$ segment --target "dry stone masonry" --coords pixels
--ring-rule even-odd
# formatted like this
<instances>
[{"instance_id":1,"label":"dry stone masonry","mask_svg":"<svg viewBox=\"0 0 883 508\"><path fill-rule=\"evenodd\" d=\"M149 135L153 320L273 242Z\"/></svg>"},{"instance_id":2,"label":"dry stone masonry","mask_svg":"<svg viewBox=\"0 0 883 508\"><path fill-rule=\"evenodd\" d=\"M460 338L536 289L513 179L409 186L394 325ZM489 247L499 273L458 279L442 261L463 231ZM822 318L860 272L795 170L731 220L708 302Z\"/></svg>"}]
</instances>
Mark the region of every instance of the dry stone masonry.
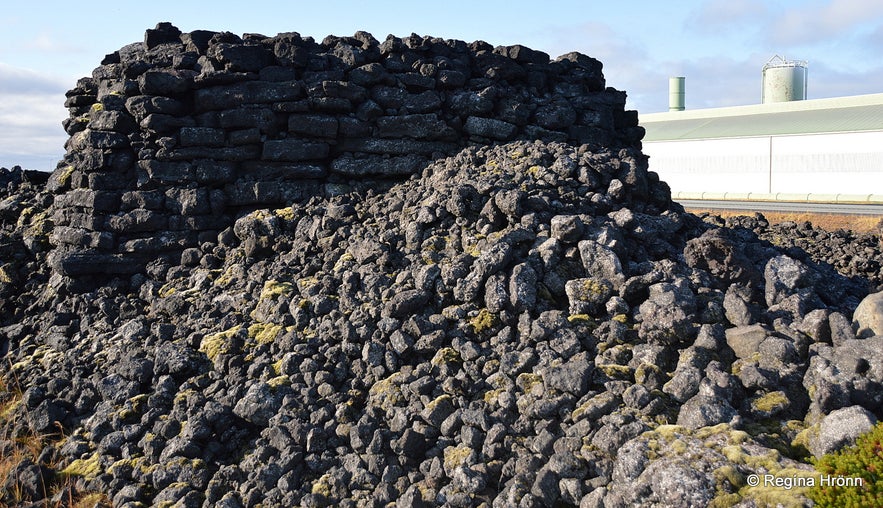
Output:
<instances>
[{"instance_id":1,"label":"dry stone masonry","mask_svg":"<svg viewBox=\"0 0 883 508\"><path fill-rule=\"evenodd\" d=\"M363 31L351 37L327 37L320 43L291 32L271 37L202 31L183 33L168 22L146 31L144 42L131 44L107 56L99 67L67 93L67 153L49 184L55 193L53 242L59 247L52 261L57 271L70 276L93 274L130 274L143 270L146 261L163 254L179 255L182 250L216 238L244 210L303 201L312 196L328 194L354 180L404 177L420 171L428 161L455 154L465 146L523 139L557 141L611 148L638 146L644 130L637 126L637 112L624 110L625 93L605 87L601 62L574 52L550 62L548 54L521 46L493 47L483 42L468 43L413 35L403 39L390 36L382 43Z\"/></svg>"}]
</instances>

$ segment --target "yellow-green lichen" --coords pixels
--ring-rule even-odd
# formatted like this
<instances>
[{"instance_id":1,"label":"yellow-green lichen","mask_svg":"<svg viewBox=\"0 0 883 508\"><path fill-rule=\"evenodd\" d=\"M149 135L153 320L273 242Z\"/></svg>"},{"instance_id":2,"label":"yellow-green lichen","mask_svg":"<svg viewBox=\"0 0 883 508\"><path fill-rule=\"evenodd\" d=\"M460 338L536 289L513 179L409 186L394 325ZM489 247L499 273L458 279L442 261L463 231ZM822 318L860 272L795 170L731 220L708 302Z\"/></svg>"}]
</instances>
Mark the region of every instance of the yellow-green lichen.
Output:
<instances>
[{"instance_id":1,"label":"yellow-green lichen","mask_svg":"<svg viewBox=\"0 0 883 508\"><path fill-rule=\"evenodd\" d=\"M745 478L739 470L728 464L715 469L711 474L714 479L715 489L715 496L708 505L709 508L726 508L738 504L742 499L738 492L741 488L745 486Z\"/></svg>"},{"instance_id":2,"label":"yellow-green lichen","mask_svg":"<svg viewBox=\"0 0 883 508\"><path fill-rule=\"evenodd\" d=\"M450 347L446 347L437 351L431 361L431 364L437 366L445 365L456 362L462 362L462 357L458 351Z\"/></svg>"},{"instance_id":3,"label":"yellow-green lichen","mask_svg":"<svg viewBox=\"0 0 883 508\"><path fill-rule=\"evenodd\" d=\"M17 227L22 230L22 236L31 238L38 239L43 243L48 243L48 236L52 231L54 225L47 210L35 206L26 208L21 212L17 221Z\"/></svg>"},{"instance_id":4,"label":"yellow-green lichen","mask_svg":"<svg viewBox=\"0 0 883 508\"><path fill-rule=\"evenodd\" d=\"M544 386L542 377L538 374L532 373L521 373L516 378L515 385L525 393L530 393L537 389L541 392Z\"/></svg>"},{"instance_id":5,"label":"yellow-green lichen","mask_svg":"<svg viewBox=\"0 0 883 508\"><path fill-rule=\"evenodd\" d=\"M60 471L60 474L67 476L79 476L89 480L93 479L101 472L101 468L98 451L96 452L86 459L77 459L73 461L66 467Z\"/></svg>"},{"instance_id":6,"label":"yellow-green lichen","mask_svg":"<svg viewBox=\"0 0 883 508\"><path fill-rule=\"evenodd\" d=\"M626 314L621 314L623 313L614 315L611 319L622 324L628 324L628 315Z\"/></svg>"},{"instance_id":7,"label":"yellow-green lichen","mask_svg":"<svg viewBox=\"0 0 883 508\"><path fill-rule=\"evenodd\" d=\"M212 362L221 354L226 354L230 352L233 344L232 339L242 328L241 324L230 328L230 329L203 337L198 351L205 353Z\"/></svg>"},{"instance_id":8,"label":"yellow-green lichen","mask_svg":"<svg viewBox=\"0 0 883 508\"><path fill-rule=\"evenodd\" d=\"M404 376L401 372L397 372L384 379L375 382L369 390L369 400L382 409L387 410L395 406L403 403L406 399L402 393L400 385Z\"/></svg>"},{"instance_id":9,"label":"yellow-green lichen","mask_svg":"<svg viewBox=\"0 0 883 508\"><path fill-rule=\"evenodd\" d=\"M157 295L161 298L166 298L173 295L177 292L177 288L172 285L172 283L167 283L158 290Z\"/></svg>"},{"instance_id":10,"label":"yellow-green lichen","mask_svg":"<svg viewBox=\"0 0 883 508\"><path fill-rule=\"evenodd\" d=\"M314 276L310 277L303 278L297 281L297 285L301 292L303 292L317 285L319 282L318 278Z\"/></svg>"},{"instance_id":11,"label":"yellow-green lichen","mask_svg":"<svg viewBox=\"0 0 883 508\"><path fill-rule=\"evenodd\" d=\"M255 340L258 344L265 345L273 342L283 330L283 326L270 323L255 323L248 327L249 338Z\"/></svg>"},{"instance_id":12,"label":"yellow-green lichen","mask_svg":"<svg viewBox=\"0 0 883 508\"><path fill-rule=\"evenodd\" d=\"M274 214L282 219L287 221L291 221L295 219L295 214L293 209L290 205L289 207L282 208L274 210Z\"/></svg>"},{"instance_id":13,"label":"yellow-green lichen","mask_svg":"<svg viewBox=\"0 0 883 508\"><path fill-rule=\"evenodd\" d=\"M571 415L571 419L575 421L579 420L583 415L590 411L593 411L599 408L611 406L616 403L617 396L610 392L605 391L593 397L572 411Z\"/></svg>"},{"instance_id":14,"label":"yellow-green lichen","mask_svg":"<svg viewBox=\"0 0 883 508\"><path fill-rule=\"evenodd\" d=\"M792 448L805 451L809 449L810 443L812 440L817 439L820 432L820 424L817 423L802 430L795 436L791 443Z\"/></svg>"},{"instance_id":15,"label":"yellow-green lichen","mask_svg":"<svg viewBox=\"0 0 883 508\"><path fill-rule=\"evenodd\" d=\"M0 266L0 283L12 284L14 280L14 272L10 263L7 263Z\"/></svg>"},{"instance_id":16,"label":"yellow-green lichen","mask_svg":"<svg viewBox=\"0 0 883 508\"><path fill-rule=\"evenodd\" d=\"M634 377L636 383L644 384L654 376L662 377L665 373L658 366L650 363L642 362L635 370Z\"/></svg>"},{"instance_id":17,"label":"yellow-green lichen","mask_svg":"<svg viewBox=\"0 0 883 508\"><path fill-rule=\"evenodd\" d=\"M267 280L264 284L259 297L260 300L277 299L281 296L286 295L293 291L294 287L292 283L288 282L273 280Z\"/></svg>"},{"instance_id":18,"label":"yellow-green lichen","mask_svg":"<svg viewBox=\"0 0 883 508\"><path fill-rule=\"evenodd\" d=\"M160 467L159 464L149 464L147 459L142 456L121 459L113 463L108 469L109 473L115 476L126 470L131 471L136 471L142 475L148 475Z\"/></svg>"},{"instance_id":19,"label":"yellow-green lichen","mask_svg":"<svg viewBox=\"0 0 883 508\"><path fill-rule=\"evenodd\" d=\"M347 264L354 261L354 257L350 252L346 252L340 256L336 262L333 268L333 272L339 272L345 268Z\"/></svg>"},{"instance_id":20,"label":"yellow-green lichen","mask_svg":"<svg viewBox=\"0 0 883 508\"><path fill-rule=\"evenodd\" d=\"M271 388L276 389L285 386L291 386L291 381L288 375L279 375L268 380L267 383Z\"/></svg>"},{"instance_id":21,"label":"yellow-green lichen","mask_svg":"<svg viewBox=\"0 0 883 508\"><path fill-rule=\"evenodd\" d=\"M608 377L612 379L629 380L633 380L633 370L629 367L625 365L611 364L602 364L596 365L596 369L601 371Z\"/></svg>"},{"instance_id":22,"label":"yellow-green lichen","mask_svg":"<svg viewBox=\"0 0 883 508\"><path fill-rule=\"evenodd\" d=\"M679 436L687 434L688 432L686 428L680 425L668 424L658 426L654 429L645 433L644 436L650 439L661 439L670 440L675 439Z\"/></svg>"},{"instance_id":23,"label":"yellow-green lichen","mask_svg":"<svg viewBox=\"0 0 883 508\"><path fill-rule=\"evenodd\" d=\"M187 398L191 396L196 394L196 390L190 388L179 391L173 399L173 403L177 405L186 402Z\"/></svg>"},{"instance_id":24,"label":"yellow-green lichen","mask_svg":"<svg viewBox=\"0 0 883 508\"><path fill-rule=\"evenodd\" d=\"M774 391L766 394L752 401L751 405L753 409L766 413L772 413L784 409L790 403L785 393L781 391Z\"/></svg>"},{"instance_id":25,"label":"yellow-green lichen","mask_svg":"<svg viewBox=\"0 0 883 508\"><path fill-rule=\"evenodd\" d=\"M127 400L122 410L120 410L119 415L121 419L126 420L138 417L142 414L145 408L149 395L145 394L139 394Z\"/></svg>"},{"instance_id":26,"label":"yellow-green lichen","mask_svg":"<svg viewBox=\"0 0 883 508\"><path fill-rule=\"evenodd\" d=\"M59 186L63 187L68 185L75 169L74 165L68 165L58 170L56 180Z\"/></svg>"},{"instance_id":27,"label":"yellow-green lichen","mask_svg":"<svg viewBox=\"0 0 883 508\"><path fill-rule=\"evenodd\" d=\"M237 254L243 252L239 250L234 250L232 254L227 259L229 266L224 270L222 274L215 279L215 285L222 287L225 287L229 285L235 280L239 278L243 278L245 275L243 265L238 263Z\"/></svg>"},{"instance_id":28,"label":"yellow-green lichen","mask_svg":"<svg viewBox=\"0 0 883 508\"><path fill-rule=\"evenodd\" d=\"M476 316L473 317L469 322L475 334L480 334L493 328L498 323L498 319L496 315L492 313L487 309L481 309Z\"/></svg>"},{"instance_id":29,"label":"yellow-green lichen","mask_svg":"<svg viewBox=\"0 0 883 508\"><path fill-rule=\"evenodd\" d=\"M332 481L332 477L330 473L326 473L314 482L311 488L311 493L314 495L319 495L327 498L332 496L332 486L330 482Z\"/></svg>"},{"instance_id":30,"label":"yellow-green lichen","mask_svg":"<svg viewBox=\"0 0 883 508\"><path fill-rule=\"evenodd\" d=\"M438 397L430 402L425 406L427 410L432 410L442 403L446 402L451 403L452 397L447 394L443 394Z\"/></svg>"},{"instance_id":31,"label":"yellow-green lichen","mask_svg":"<svg viewBox=\"0 0 883 508\"><path fill-rule=\"evenodd\" d=\"M672 453L673 452L676 454L683 454L687 451L688 447L686 443L680 439L674 439L670 444Z\"/></svg>"},{"instance_id":32,"label":"yellow-green lichen","mask_svg":"<svg viewBox=\"0 0 883 508\"><path fill-rule=\"evenodd\" d=\"M743 499L752 499L757 506L763 506L787 508L800 508L806 506L807 496L810 492L812 484L817 484L820 476L818 472L794 468L784 468L774 467L759 475L760 483L755 486L746 485L738 492ZM837 506L863 506L845 504Z\"/></svg>"},{"instance_id":33,"label":"yellow-green lichen","mask_svg":"<svg viewBox=\"0 0 883 508\"><path fill-rule=\"evenodd\" d=\"M465 445L459 446L449 446L444 449L444 458L443 462L445 470L451 471L459 467L467 465L470 458L475 452L473 449Z\"/></svg>"},{"instance_id":34,"label":"yellow-green lichen","mask_svg":"<svg viewBox=\"0 0 883 508\"><path fill-rule=\"evenodd\" d=\"M483 399L487 404L492 405L497 404L499 396L503 393L507 391L506 389L495 389L486 391L483 395Z\"/></svg>"}]
</instances>

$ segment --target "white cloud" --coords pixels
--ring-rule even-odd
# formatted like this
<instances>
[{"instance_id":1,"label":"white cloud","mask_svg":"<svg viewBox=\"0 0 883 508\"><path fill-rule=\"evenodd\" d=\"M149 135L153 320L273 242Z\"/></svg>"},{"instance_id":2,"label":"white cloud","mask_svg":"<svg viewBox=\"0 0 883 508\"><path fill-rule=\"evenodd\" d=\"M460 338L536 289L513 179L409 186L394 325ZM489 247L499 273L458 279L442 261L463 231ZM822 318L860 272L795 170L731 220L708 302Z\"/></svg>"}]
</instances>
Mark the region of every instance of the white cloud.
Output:
<instances>
[{"instance_id":1,"label":"white cloud","mask_svg":"<svg viewBox=\"0 0 883 508\"><path fill-rule=\"evenodd\" d=\"M687 76L695 76L696 79L687 78L687 108L694 109L754 104L760 103L761 77L761 67L762 55L752 54L740 59L720 56L712 58L705 58L686 62Z\"/></svg>"},{"instance_id":2,"label":"white cloud","mask_svg":"<svg viewBox=\"0 0 883 508\"><path fill-rule=\"evenodd\" d=\"M605 79L608 86L627 92L628 96L627 108L645 110L649 105L647 99L652 99L657 92L653 89L658 85L666 88L665 73L652 60L641 40L634 37L630 30L616 30L609 25L601 22L594 21L571 26L548 27L540 37L539 33L535 37L547 39L545 46L552 58L573 51L578 51L602 62Z\"/></svg>"},{"instance_id":3,"label":"white cloud","mask_svg":"<svg viewBox=\"0 0 883 508\"><path fill-rule=\"evenodd\" d=\"M42 33L37 35L37 37L27 43L25 48L38 50L43 51L51 51L59 49L59 45L53 41L51 37L46 33Z\"/></svg>"},{"instance_id":4,"label":"white cloud","mask_svg":"<svg viewBox=\"0 0 883 508\"><path fill-rule=\"evenodd\" d=\"M63 93L68 89L67 85L60 80L28 69L12 66L0 62L0 94L42 94Z\"/></svg>"},{"instance_id":5,"label":"white cloud","mask_svg":"<svg viewBox=\"0 0 883 508\"><path fill-rule=\"evenodd\" d=\"M79 45L72 43L70 39L60 40L55 36L48 32L42 31L30 40L24 41L23 46L25 50L43 53L54 53L64 55L68 55L84 52L84 48Z\"/></svg>"},{"instance_id":6,"label":"white cloud","mask_svg":"<svg viewBox=\"0 0 883 508\"><path fill-rule=\"evenodd\" d=\"M845 71L825 63L819 63L808 68L807 87L807 94L810 99L881 93L880 83L883 83L883 65L857 71L849 70Z\"/></svg>"},{"instance_id":7,"label":"white cloud","mask_svg":"<svg viewBox=\"0 0 883 508\"><path fill-rule=\"evenodd\" d=\"M763 27L762 20L768 16L769 10L767 4L758 0L711 0L702 4L694 11L688 15L685 24L688 29L701 33L713 33L737 31L741 31L748 27L753 32Z\"/></svg>"},{"instance_id":8,"label":"white cloud","mask_svg":"<svg viewBox=\"0 0 883 508\"><path fill-rule=\"evenodd\" d=\"M830 0L826 3L788 9L771 24L770 36L772 41L779 44L810 44L837 38L851 38L857 28L875 20L880 21L883 16L883 3L878 0Z\"/></svg>"},{"instance_id":9,"label":"white cloud","mask_svg":"<svg viewBox=\"0 0 883 508\"><path fill-rule=\"evenodd\" d=\"M9 167L16 165L37 169L48 169L52 164L48 161L60 159L64 152L63 146L67 136L60 123L68 115L64 105L66 87L55 79L28 70L0 64L0 166Z\"/></svg>"}]
</instances>

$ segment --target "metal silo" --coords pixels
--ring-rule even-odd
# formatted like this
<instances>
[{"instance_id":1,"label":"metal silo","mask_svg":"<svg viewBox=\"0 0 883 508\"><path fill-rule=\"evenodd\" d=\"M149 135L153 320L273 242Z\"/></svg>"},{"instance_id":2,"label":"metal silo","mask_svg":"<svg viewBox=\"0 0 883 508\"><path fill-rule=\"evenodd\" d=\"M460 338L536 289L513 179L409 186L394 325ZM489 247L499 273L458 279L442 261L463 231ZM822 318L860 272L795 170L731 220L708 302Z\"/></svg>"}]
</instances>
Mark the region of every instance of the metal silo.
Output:
<instances>
[{"instance_id":1,"label":"metal silo","mask_svg":"<svg viewBox=\"0 0 883 508\"><path fill-rule=\"evenodd\" d=\"M789 61L775 54L763 67L762 72L762 103L786 102L790 101L805 100L807 93L807 61Z\"/></svg>"}]
</instances>

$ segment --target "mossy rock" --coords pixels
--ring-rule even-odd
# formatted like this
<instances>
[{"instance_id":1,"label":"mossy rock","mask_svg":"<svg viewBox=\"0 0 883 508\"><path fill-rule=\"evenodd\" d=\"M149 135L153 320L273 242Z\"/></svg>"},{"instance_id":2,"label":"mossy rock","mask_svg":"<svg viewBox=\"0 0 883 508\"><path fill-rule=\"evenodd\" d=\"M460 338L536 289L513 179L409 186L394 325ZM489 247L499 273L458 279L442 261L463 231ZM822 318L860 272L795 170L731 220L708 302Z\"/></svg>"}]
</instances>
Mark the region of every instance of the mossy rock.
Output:
<instances>
[{"instance_id":1,"label":"mossy rock","mask_svg":"<svg viewBox=\"0 0 883 508\"><path fill-rule=\"evenodd\" d=\"M289 222L294 220L296 216L293 207L289 206L289 207L282 208L274 210L273 214L284 220Z\"/></svg>"},{"instance_id":2,"label":"mossy rock","mask_svg":"<svg viewBox=\"0 0 883 508\"><path fill-rule=\"evenodd\" d=\"M270 323L256 323L249 326L248 330L249 338L254 340L261 345L266 345L272 343L283 331L283 327L284 326Z\"/></svg>"},{"instance_id":3,"label":"mossy rock","mask_svg":"<svg viewBox=\"0 0 883 508\"><path fill-rule=\"evenodd\" d=\"M471 447L464 445L458 446L449 446L443 450L444 459L443 464L446 471L453 471L454 469L468 465L470 460L476 453Z\"/></svg>"},{"instance_id":4,"label":"mossy rock","mask_svg":"<svg viewBox=\"0 0 883 508\"><path fill-rule=\"evenodd\" d=\"M439 350L434 356L431 361L431 364L435 366L447 365L453 363L457 363L462 362L462 358L459 352L450 347L446 347Z\"/></svg>"},{"instance_id":5,"label":"mossy rock","mask_svg":"<svg viewBox=\"0 0 883 508\"><path fill-rule=\"evenodd\" d=\"M98 452L94 452L90 457L83 459L77 459L73 461L66 467L60 471L60 474L66 476L75 476L82 477L87 480L94 480L101 472L101 466Z\"/></svg>"},{"instance_id":6,"label":"mossy rock","mask_svg":"<svg viewBox=\"0 0 883 508\"><path fill-rule=\"evenodd\" d=\"M11 263L7 263L0 266L0 283L7 284L13 284L18 279L17 274L14 269Z\"/></svg>"},{"instance_id":7,"label":"mossy rock","mask_svg":"<svg viewBox=\"0 0 883 508\"><path fill-rule=\"evenodd\" d=\"M401 384L404 377L403 373L397 372L386 378L376 382L369 388L369 401L382 409L387 410L393 407L404 403L407 400L401 390Z\"/></svg>"},{"instance_id":8,"label":"mossy rock","mask_svg":"<svg viewBox=\"0 0 883 508\"><path fill-rule=\"evenodd\" d=\"M242 329L242 325L236 325L230 329L203 337L198 351L205 353L212 362L221 354L227 354L233 351L234 345L234 337Z\"/></svg>"},{"instance_id":9,"label":"mossy rock","mask_svg":"<svg viewBox=\"0 0 883 508\"><path fill-rule=\"evenodd\" d=\"M790 401L785 393L781 391L775 391L763 395L752 400L751 405L752 410L763 417L769 417L780 413L787 409L790 405Z\"/></svg>"},{"instance_id":10,"label":"mossy rock","mask_svg":"<svg viewBox=\"0 0 883 508\"><path fill-rule=\"evenodd\" d=\"M537 388L539 392L538 395L542 393L544 386L542 376L532 373L522 373L517 376L515 383L525 394L533 393Z\"/></svg>"},{"instance_id":11,"label":"mossy rock","mask_svg":"<svg viewBox=\"0 0 883 508\"><path fill-rule=\"evenodd\" d=\"M474 333L478 335L488 331L495 327L498 324L499 320L496 315L495 315L486 309L482 309L468 322L472 328Z\"/></svg>"},{"instance_id":12,"label":"mossy rock","mask_svg":"<svg viewBox=\"0 0 883 508\"><path fill-rule=\"evenodd\" d=\"M72 165L68 165L63 168L57 171L55 177L58 186L63 188L69 184L71 178L76 168Z\"/></svg>"},{"instance_id":13,"label":"mossy rock","mask_svg":"<svg viewBox=\"0 0 883 508\"><path fill-rule=\"evenodd\" d=\"M274 390L284 386L291 386L291 381L288 375L280 375L275 377L268 380L267 383Z\"/></svg>"},{"instance_id":14,"label":"mossy rock","mask_svg":"<svg viewBox=\"0 0 883 508\"><path fill-rule=\"evenodd\" d=\"M281 296L291 293L294 289L294 285L290 282L271 280L267 280L264 284L258 300L277 299Z\"/></svg>"}]
</instances>

